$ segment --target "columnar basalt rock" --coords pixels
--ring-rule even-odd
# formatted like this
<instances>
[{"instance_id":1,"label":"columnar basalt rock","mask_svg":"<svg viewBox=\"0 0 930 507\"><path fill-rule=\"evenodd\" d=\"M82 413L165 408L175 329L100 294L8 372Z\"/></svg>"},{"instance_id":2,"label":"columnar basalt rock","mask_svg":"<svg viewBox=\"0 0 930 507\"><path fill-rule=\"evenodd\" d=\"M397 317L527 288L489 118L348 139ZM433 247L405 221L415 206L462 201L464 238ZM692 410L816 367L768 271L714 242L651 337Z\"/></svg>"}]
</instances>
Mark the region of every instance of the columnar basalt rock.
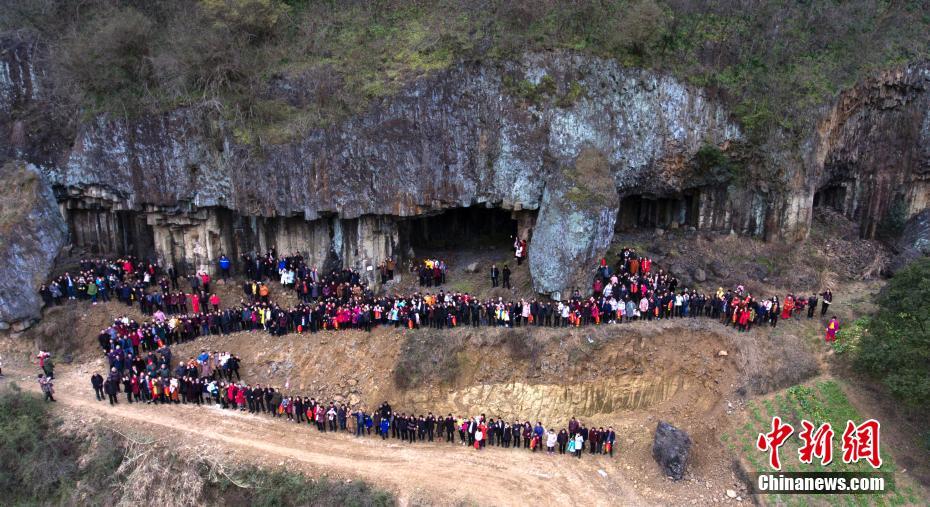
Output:
<instances>
[{"instance_id":1,"label":"columnar basalt rock","mask_svg":"<svg viewBox=\"0 0 930 507\"><path fill-rule=\"evenodd\" d=\"M871 238L885 234L890 226L898 226L930 205L930 64L921 64L883 73L844 93L822 121L807 153L809 169L803 190L806 194L807 206L830 206L860 224L860 236Z\"/></svg>"},{"instance_id":2,"label":"columnar basalt rock","mask_svg":"<svg viewBox=\"0 0 930 507\"><path fill-rule=\"evenodd\" d=\"M81 127L62 164L46 169L67 204L74 241L89 242L110 230L115 236L98 249L127 250L125 225L98 220L97 212L131 210L144 215L151 234L134 233L135 243L151 243L160 260L204 270L218 254L275 247L281 252L300 249L320 264L333 257L343 265L367 269L395 252L398 246L395 219L449 208L481 205L520 211L520 235L530 236L535 209L544 217L544 230L532 243L548 244L551 255L530 255L536 273L555 273L554 258L597 255L610 239L618 203L578 214L574 236L584 248L561 241L547 243L547 235L563 228L552 223L566 208L569 188L557 188L559 179L548 175L555 168L573 165L587 146L598 153L603 167L598 186L614 193L659 195L710 182L688 175L688 161L703 145L725 146L741 136L722 106L707 99L699 89L685 86L670 78L623 68L614 62L571 54L537 54L516 62L462 65L415 82L394 97L372 105L371 110L330 129L314 131L295 143L264 147L260 155L237 145L222 125L197 110L181 110L135 120L99 118ZM564 290L580 280L577 273L536 283L543 292ZM726 231L731 225L724 220L705 220L703 224ZM519 90L536 89L531 98Z\"/></svg>"},{"instance_id":3,"label":"columnar basalt rock","mask_svg":"<svg viewBox=\"0 0 930 507\"><path fill-rule=\"evenodd\" d=\"M732 173L702 170L694 157L703 148L737 154L747 141L725 107L702 90L661 74L621 67L617 62L570 52L535 53L512 61L463 62L408 83L394 96L375 100L366 111L324 129L312 130L285 144L256 146L239 143L235 128L208 107L191 107L130 119L102 115L85 122L51 98L39 55L44 49L22 33L0 37L0 156L37 165L55 191L75 246L100 253L153 252L161 262L208 270L220 252L232 255L275 247L280 252L299 250L318 264L368 269L389 256L407 252L397 225L402 219L471 206L489 206L519 212L518 234L530 238L530 264L537 290L556 293L582 284L584 265L600 255L619 216L619 225L642 226L639 221L773 238L800 239L807 235L814 203L835 206L862 225L862 235L872 237L899 207L908 218L927 206L930 168L930 121L927 65L915 65L880 76L844 93L805 143L773 142L763 167L752 167L752 174L770 174L779 181L738 181ZM598 154L607 175L598 185L615 193L608 201L584 210L575 205L563 176L586 151ZM579 262L557 277L552 259ZM267 93L288 91L286 74ZM571 230L572 241L555 241L555 234Z\"/></svg>"}]
</instances>

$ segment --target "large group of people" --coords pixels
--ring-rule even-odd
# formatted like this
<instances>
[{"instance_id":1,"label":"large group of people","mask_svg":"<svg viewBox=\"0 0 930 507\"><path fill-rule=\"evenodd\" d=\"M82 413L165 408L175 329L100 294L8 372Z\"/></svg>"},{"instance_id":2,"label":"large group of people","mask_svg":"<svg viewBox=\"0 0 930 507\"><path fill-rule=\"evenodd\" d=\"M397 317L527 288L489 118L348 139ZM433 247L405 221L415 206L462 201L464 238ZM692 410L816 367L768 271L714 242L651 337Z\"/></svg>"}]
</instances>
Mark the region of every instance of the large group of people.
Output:
<instances>
[{"instance_id":1,"label":"large group of people","mask_svg":"<svg viewBox=\"0 0 930 507\"><path fill-rule=\"evenodd\" d=\"M679 287L679 280L670 273L654 268L652 258L638 256L633 249L625 248L612 267L606 259L602 259L593 278L591 290L592 294L582 306L580 314L570 315L570 321L573 325L607 322L624 322L632 320L709 317L741 331L748 331L755 325L768 324L775 328L779 319L799 319L807 306L807 319L813 319L818 300L817 295L804 296L787 294L783 305L777 295L767 298L756 298L741 285L729 290L719 288L713 293L700 292L693 288ZM821 316L825 315L833 298L832 291L828 289L820 294L823 298ZM571 300L578 301L581 295L576 291Z\"/></svg>"},{"instance_id":2,"label":"large group of people","mask_svg":"<svg viewBox=\"0 0 930 507\"><path fill-rule=\"evenodd\" d=\"M574 419L558 432L542 424L487 417L397 413L386 403L374 411L351 410L345 405L286 393L274 387L244 383L239 373L240 358L227 352L206 352L174 363L171 346L205 335L263 331L275 335L349 329L371 330L375 326L442 329L464 326L521 326L572 327L679 318L712 318L743 332L764 324L775 326L780 319L814 318L819 295L756 298L741 286L708 294L680 286L679 279L628 247L612 265L604 258L595 269L589 294L576 289L565 299L552 301L530 298L480 298L466 293L442 290L418 292L408 295L376 294L355 270L343 269L322 273L297 254L280 257L274 252L243 257L242 297L237 305L223 306L215 293L210 292L211 278L203 271L187 276L190 292L180 290L178 272L172 267L162 274L158 265L133 258L82 261L77 275L63 274L40 290L49 306L68 300L107 301L113 298L138 308L149 318L142 323L123 315L97 335L109 369L105 374L95 373L90 380L97 399L117 404L122 393L128 403L214 405L315 425L319 431L349 431L356 435L398 439L408 442L443 440L481 448L495 446L582 456L582 452L613 454L616 436L612 428L589 428ZM416 272L422 287L439 287L445 282L446 263L430 258ZM54 401L52 359L45 351L37 357L43 371L38 381L48 401ZM275 277L297 297L298 304L286 308L274 300L269 281ZM491 287L510 288L510 269L490 268ZM232 263L224 254L217 263L222 277L228 282ZM820 293L821 317L826 314L834 296L830 290ZM379 265L383 281L394 277L395 262ZM833 341L840 322L833 316L824 339Z\"/></svg>"},{"instance_id":3,"label":"large group of people","mask_svg":"<svg viewBox=\"0 0 930 507\"><path fill-rule=\"evenodd\" d=\"M156 350L134 355L130 344L126 350L118 344L106 352L109 368L106 377L96 371L90 378L97 400L108 399L111 406L119 403L118 394L125 393L127 403L191 403L202 404L217 388L217 382L230 383L242 381L239 369L241 360L237 355L226 352L209 352L203 349L198 356L179 361L172 370L172 353L170 347L162 346Z\"/></svg>"},{"instance_id":4,"label":"large group of people","mask_svg":"<svg viewBox=\"0 0 930 507\"><path fill-rule=\"evenodd\" d=\"M205 335L263 331L276 335L348 329L370 330L375 326L449 328L464 326L519 326L572 327L682 318L710 318L741 331L787 319L814 318L819 301L823 318L834 298L829 289L819 294L755 297L742 286L708 293L684 287L674 275L655 266L652 260L627 247L612 265L604 258L595 269L589 293L576 289L564 299L550 301L533 298L480 298L467 293L443 290L448 266L440 259L421 260L412 271L422 287L439 289L404 295L375 293L354 270L340 269L322 272L306 263L301 255L278 256L275 251L242 256L242 296L237 305L222 305L205 271L185 276L191 291L181 291L178 271L134 258L82 260L76 275L65 273L39 289L46 305L62 304L65 300L108 301L112 299L138 307L148 319L142 323L123 315L97 335L109 369L105 373L95 372L90 379L96 398L116 406L124 395L125 402L152 405L213 405L221 409L248 412L315 427L319 432L336 432L408 442L443 442L482 449L492 447L581 456L586 453L614 456L617 435L612 427L590 427L572 417L561 429L540 422L487 416L397 412L386 402L374 410L354 409L341 402L319 400L270 386L242 381L239 356L228 352L202 350L199 356L178 360L172 356L171 346ZM54 365L50 354L41 350L36 358L42 372L37 379L47 401L54 401ZM491 287L511 288L511 271L506 264L500 270L495 263L489 270ZM274 300L270 281L275 278L285 291L293 291L299 303L286 308ZM393 279L397 261L388 258L377 267L383 283ZM228 284L233 262L223 254L216 263L221 277ZM826 342L834 341L840 324L834 315L826 327ZM522 263L527 247L525 240L514 241L516 264Z\"/></svg>"},{"instance_id":5,"label":"large group of people","mask_svg":"<svg viewBox=\"0 0 930 507\"><path fill-rule=\"evenodd\" d=\"M272 249L264 256L244 256L243 270L249 276L243 283L240 304L222 307L219 296L209 292L211 280L206 272L189 275L190 293L180 291L173 267L163 277L156 265L128 257L114 261L96 260L82 261L80 273L75 278L66 273L41 290L44 298L55 305L59 293L75 299L108 300L113 294L128 305L138 304L142 313L152 317L144 323L123 317L99 334L101 347L109 351L118 338L124 351L128 342L135 351L151 351L205 335L261 331L275 335L349 329L371 330L375 326L442 329L464 326L520 326L570 327L678 318L712 318L743 332L764 324L775 326L779 320L791 318L814 317L819 295L757 298L742 287L708 293L680 286L679 280L672 274L654 266L652 260L626 248L612 265L603 258L595 270L589 294L576 289L565 299L550 301L539 298L480 298L469 293L443 290L416 292L407 295L375 293L355 270L344 269L321 273L317 268L307 265L299 254L278 257ZM444 282L446 266L440 259L422 261L422 271L417 271L421 284L429 287ZM276 268L284 289L294 291L299 303L287 308L274 300L268 280ZM502 274L505 288L509 286L510 272L505 264L503 271L492 265L490 271L491 285L496 288ZM823 317L833 300L831 290L820 293ZM226 262L221 262L220 271L228 269Z\"/></svg>"},{"instance_id":6,"label":"large group of people","mask_svg":"<svg viewBox=\"0 0 930 507\"><path fill-rule=\"evenodd\" d=\"M181 362L173 371L166 366L172 363L170 350L166 348L150 354L146 360L136 358L130 363L112 359L110 370L106 376L97 371L89 379L97 401L108 400L111 405L118 405L122 393L128 403L144 403L150 405L214 405L219 408L266 415L298 424L314 425L319 432L344 432L360 437L376 436L385 439L397 439L412 444L418 442L441 442L472 446L478 450L491 446L509 449L524 449L534 452L546 450L547 454L569 454L580 458L584 452L614 456L616 433L612 427L590 427L573 417L559 432L538 422L488 418L483 414L468 417L462 416L406 413L395 411L386 401L375 410L352 409L344 403L330 402L284 392L278 388L243 382L238 373L238 363L226 366L239 358L231 354L202 351L196 358Z\"/></svg>"}]
</instances>

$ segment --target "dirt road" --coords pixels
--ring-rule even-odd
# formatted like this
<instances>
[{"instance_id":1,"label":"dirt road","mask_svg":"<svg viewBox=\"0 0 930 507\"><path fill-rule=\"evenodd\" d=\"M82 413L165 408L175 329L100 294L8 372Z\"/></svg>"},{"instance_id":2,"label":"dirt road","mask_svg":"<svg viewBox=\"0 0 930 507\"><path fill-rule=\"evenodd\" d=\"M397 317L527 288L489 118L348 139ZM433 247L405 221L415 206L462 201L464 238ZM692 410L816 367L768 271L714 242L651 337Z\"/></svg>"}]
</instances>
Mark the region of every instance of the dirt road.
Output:
<instances>
[{"instance_id":1,"label":"dirt road","mask_svg":"<svg viewBox=\"0 0 930 507\"><path fill-rule=\"evenodd\" d=\"M124 431L177 441L179 445L203 449L206 442L218 444L232 453L239 462L261 465L284 465L302 470L312 475L325 474L342 478L358 478L395 492L402 506L423 501L444 504L473 503L485 505L568 505L644 505L653 503L635 493L632 483L622 476L617 460L586 455L579 460L565 456L548 456L523 450L487 449L479 452L459 444L429 443L407 444L371 437L357 439L343 434L321 433L307 425L299 426L269 417L225 410L212 406L156 406L121 403L116 407L94 399L84 379L63 371L56 380L58 409L71 417L98 417ZM20 372L9 372L7 379L18 378L22 386L38 391L33 379Z\"/></svg>"}]
</instances>

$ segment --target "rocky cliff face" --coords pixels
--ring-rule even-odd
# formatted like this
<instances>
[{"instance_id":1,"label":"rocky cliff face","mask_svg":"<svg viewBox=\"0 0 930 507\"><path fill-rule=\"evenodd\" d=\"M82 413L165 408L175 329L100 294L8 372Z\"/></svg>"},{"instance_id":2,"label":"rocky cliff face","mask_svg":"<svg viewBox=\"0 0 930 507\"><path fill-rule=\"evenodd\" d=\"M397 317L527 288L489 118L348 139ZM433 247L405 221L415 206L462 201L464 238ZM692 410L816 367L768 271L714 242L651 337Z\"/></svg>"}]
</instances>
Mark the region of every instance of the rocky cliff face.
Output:
<instances>
[{"instance_id":1,"label":"rocky cliff face","mask_svg":"<svg viewBox=\"0 0 930 507\"><path fill-rule=\"evenodd\" d=\"M395 96L375 101L367 111L328 129L312 130L293 143L257 147L238 144L231 128L207 109L183 109L131 120L101 116L84 123L61 120L74 112L58 110L45 92L39 46L23 37L4 37L0 62L0 134L5 158L30 161L41 169L54 189L69 228L71 245L99 253L135 252L192 269L209 269L219 252L234 256L254 250L302 251L317 265L354 267L363 270L398 252L406 252L403 221L453 208L480 206L511 210L520 217L520 234L532 236L529 260L537 289L544 293L566 290L578 284L587 265L603 253L614 227L690 227L774 238L805 236L813 204L835 206L863 223L863 234L870 237L898 200L908 216L927 206L930 141L926 66L888 74L847 92L826 115L817 134L795 153L771 160L799 160L779 190L737 187L729 174L700 167L694 156L702 147L726 153L742 143L742 134L723 106L698 89L664 76L619 66L616 62L570 53L531 54L512 62L468 62L412 82ZM600 161L596 180L568 181L565 177L587 152ZM303 83L278 76L273 87L285 102ZM605 191L607 199L577 203L580 194Z\"/></svg>"},{"instance_id":2,"label":"rocky cliff face","mask_svg":"<svg viewBox=\"0 0 930 507\"><path fill-rule=\"evenodd\" d=\"M57 106L46 85L47 78L41 60L45 49L27 33L0 34L0 160L15 159L26 161L42 168L50 168L55 166L59 157L66 152L74 138L73 123L75 112Z\"/></svg>"},{"instance_id":3,"label":"rocky cliff face","mask_svg":"<svg viewBox=\"0 0 930 507\"><path fill-rule=\"evenodd\" d=\"M337 263L365 269L402 247L396 224L405 218L452 208L481 205L511 210L541 210L542 216L555 218L564 207L564 193L553 190L544 198L550 176L575 163L584 148L597 151L603 159L606 178L596 183L622 196L662 196L709 189L697 202L708 203L700 222L706 227L726 230L747 225L730 223L730 214L710 186L722 182L688 172L693 154L705 144L725 148L741 136L722 106L707 99L702 92L662 76L622 68L614 62L568 54L544 54L509 63L469 63L412 83L396 96L373 104L369 111L332 128L310 132L298 142L250 150L238 145L223 124L204 112L190 109L134 120L100 118L80 126L72 146L62 152L59 162L43 166L66 212L73 244L99 251L155 251L163 261L207 268L221 251L230 254L271 247L306 252L316 264ZM595 229L583 227L576 233L592 257L608 243L619 206L616 201L599 212L604 218ZM533 255L538 274L565 268L551 264L560 256ZM557 235L566 228L563 219L541 221L539 234ZM566 289L565 281L549 280L537 286L544 292ZM565 248L564 242L550 244L550 248Z\"/></svg>"},{"instance_id":4,"label":"rocky cliff face","mask_svg":"<svg viewBox=\"0 0 930 507\"><path fill-rule=\"evenodd\" d=\"M501 64L466 64L414 83L396 96L377 103L366 113L331 129L314 131L297 143L265 147L259 155L236 146L226 131L195 111L186 110L137 121L111 121L103 117L82 127L65 163L49 171L57 184L73 189L104 187L129 209L150 206L177 208L180 202L198 207L223 206L247 216L303 216L307 221L334 214L344 219L365 215L413 216L428 210L488 203L505 208L538 209L549 168L545 159L570 160L588 143L606 154L620 193L669 193L692 185L685 171L667 173L663 170L686 161L703 144L721 145L740 136L723 107L707 100L700 90L685 87L671 79L620 68L616 63L570 55L531 55L521 62Z\"/></svg>"},{"instance_id":5,"label":"rocky cliff face","mask_svg":"<svg viewBox=\"0 0 930 507\"><path fill-rule=\"evenodd\" d=\"M26 326L39 315L42 304L38 291L60 250L66 242L67 230L50 188L36 168L22 163L9 162L0 167L0 179L12 190L0 202L0 257L3 261L0 279L0 329L8 329L11 325Z\"/></svg>"},{"instance_id":6,"label":"rocky cliff face","mask_svg":"<svg viewBox=\"0 0 930 507\"><path fill-rule=\"evenodd\" d=\"M896 244L897 254L889 267L891 271L897 271L911 262L925 256L930 256L930 208L927 208L910 218L905 225L901 235Z\"/></svg>"},{"instance_id":7,"label":"rocky cliff face","mask_svg":"<svg viewBox=\"0 0 930 507\"><path fill-rule=\"evenodd\" d=\"M528 258L535 289L543 293L554 293L573 288L586 289L593 269L610 244L619 208L619 197L612 182L608 161L604 155L592 147L584 147L571 166L562 166L555 170L547 182L532 241L529 246Z\"/></svg>"},{"instance_id":8,"label":"rocky cliff face","mask_svg":"<svg viewBox=\"0 0 930 507\"><path fill-rule=\"evenodd\" d=\"M930 205L930 64L921 64L886 72L842 94L835 105L823 119L807 156L808 164L806 187L813 206L831 206L859 223L861 236L871 238L888 234L889 229L900 228L906 220Z\"/></svg>"}]
</instances>

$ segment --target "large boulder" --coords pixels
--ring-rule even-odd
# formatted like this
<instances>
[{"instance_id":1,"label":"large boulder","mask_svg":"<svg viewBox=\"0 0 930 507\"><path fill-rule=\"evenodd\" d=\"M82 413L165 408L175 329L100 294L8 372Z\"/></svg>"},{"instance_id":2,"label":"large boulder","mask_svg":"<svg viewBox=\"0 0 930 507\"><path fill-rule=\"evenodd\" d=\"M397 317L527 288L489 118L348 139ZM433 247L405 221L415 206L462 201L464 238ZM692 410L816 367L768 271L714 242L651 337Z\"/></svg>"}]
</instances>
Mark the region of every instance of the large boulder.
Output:
<instances>
[{"instance_id":1,"label":"large boulder","mask_svg":"<svg viewBox=\"0 0 930 507\"><path fill-rule=\"evenodd\" d=\"M653 447L653 457L667 476L680 481L684 475L690 452L691 440L688 434L666 422L660 420L655 432Z\"/></svg>"},{"instance_id":2,"label":"large boulder","mask_svg":"<svg viewBox=\"0 0 930 507\"><path fill-rule=\"evenodd\" d=\"M36 168L21 162L9 162L0 167L0 178L10 190L0 202L0 259L4 259L0 266L0 322L27 324L40 316L42 302L37 291L47 276L57 255L67 241L67 228L50 187Z\"/></svg>"},{"instance_id":3,"label":"large boulder","mask_svg":"<svg viewBox=\"0 0 930 507\"><path fill-rule=\"evenodd\" d=\"M591 147L584 147L573 163L556 168L547 182L528 253L530 270L535 290L541 293L565 292L577 287L584 292L590 289L592 273L599 259L604 256L612 238L619 205L619 199L607 159L602 153Z\"/></svg>"}]
</instances>

